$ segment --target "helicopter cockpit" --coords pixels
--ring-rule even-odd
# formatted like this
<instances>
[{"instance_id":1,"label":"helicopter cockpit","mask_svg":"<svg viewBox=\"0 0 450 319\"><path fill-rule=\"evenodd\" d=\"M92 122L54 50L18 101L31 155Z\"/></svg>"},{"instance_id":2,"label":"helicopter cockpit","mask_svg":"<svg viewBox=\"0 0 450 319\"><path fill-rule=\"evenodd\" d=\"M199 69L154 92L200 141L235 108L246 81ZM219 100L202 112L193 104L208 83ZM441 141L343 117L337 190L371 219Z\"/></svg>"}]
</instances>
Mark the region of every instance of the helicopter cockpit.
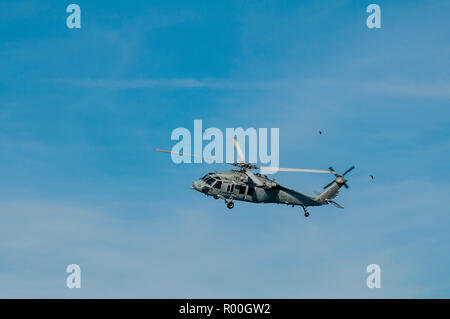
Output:
<instances>
[{"instance_id":1,"label":"helicopter cockpit","mask_svg":"<svg viewBox=\"0 0 450 319\"><path fill-rule=\"evenodd\" d=\"M200 179L202 180L206 183L210 185L212 185L212 183L216 180L209 175L211 174L207 174Z\"/></svg>"},{"instance_id":2,"label":"helicopter cockpit","mask_svg":"<svg viewBox=\"0 0 450 319\"><path fill-rule=\"evenodd\" d=\"M193 182L192 188L203 193L207 194L210 190L212 187L221 189L220 188L222 183L218 177L212 177L211 174L213 173L209 173L207 174L201 178Z\"/></svg>"}]
</instances>

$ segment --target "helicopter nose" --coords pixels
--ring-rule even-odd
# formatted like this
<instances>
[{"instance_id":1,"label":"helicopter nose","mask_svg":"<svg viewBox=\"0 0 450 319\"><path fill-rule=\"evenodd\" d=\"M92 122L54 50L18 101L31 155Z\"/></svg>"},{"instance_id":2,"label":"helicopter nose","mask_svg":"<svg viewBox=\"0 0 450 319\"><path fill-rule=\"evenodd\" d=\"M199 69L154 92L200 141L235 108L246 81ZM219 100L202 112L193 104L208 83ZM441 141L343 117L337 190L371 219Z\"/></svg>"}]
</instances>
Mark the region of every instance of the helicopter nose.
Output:
<instances>
[{"instance_id":1,"label":"helicopter nose","mask_svg":"<svg viewBox=\"0 0 450 319\"><path fill-rule=\"evenodd\" d=\"M199 185L198 181L194 181L191 187L191 189L193 189L198 191L200 189L200 185Z\"/></svg>"},{"instance_id":2,"label":"helicopter nose","mask_svg":"<svg viewBox=\"0 0 450 319\"><path fill-rule=\"evenodd\" d=\"M202 192L204 188L204 186L202 182L198 180L197 180L195 181L194 181L191 187L191 189L198 190L196 191Z\"/></svg>"},{"instance_id":3,"label":"helicopter nose","mask_svg":"<svg viewBox=\"0 0 450 319\"><path fill-rule=\"evenodd\" d=\"M201 180L196 180L198 181L194 181L191 187L192 189L196 190L205 194L207 194L210 188L205 182Z\"/></svg>"}]
</instances>

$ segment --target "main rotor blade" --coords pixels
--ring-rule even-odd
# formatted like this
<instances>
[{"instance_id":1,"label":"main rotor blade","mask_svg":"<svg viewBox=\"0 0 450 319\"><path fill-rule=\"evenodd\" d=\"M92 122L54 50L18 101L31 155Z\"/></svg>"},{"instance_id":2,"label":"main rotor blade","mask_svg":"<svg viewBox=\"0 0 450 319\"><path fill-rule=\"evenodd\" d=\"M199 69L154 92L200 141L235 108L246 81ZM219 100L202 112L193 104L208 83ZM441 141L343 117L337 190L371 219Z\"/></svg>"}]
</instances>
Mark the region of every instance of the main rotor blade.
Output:
<instances>
[{"instance_id":1,"label":"main rotor blade","mask_svg":"<svg viewBox=\"0 0 450 319\"><path fill-rule=\"evenodd\" d=\"M342 174L342 176L346 175L346 174L355 168L355 166L353 166L350 168Z\"/></svg>"},{"instance_id":2,"label":"main rotor blade","mask_svg":"<svg viewBox=\"0 0 450 319\"><path fill-rule=\"evenodd\" d=\"M294 172L302 172L321 173L326 173L333 174L336 172L327 170L308 169L287 168L266 167L260 167L260 169L263 169L267 171L275 171Z\"/></svg>"},{"instance_id":3,"label":"main rotor blade","mask_svg":"<svg viewBox=\"0 0 450 319\"><path fill-rule=\"evenodd\" d=\"M238 157L239 157L240 161L241 162L245 162L245 157L239 145L239 144L235 138L231 138L232 141L235 149L236 149Z\"/></svg>"},{"instance_id":4,"label":"main rotor blade","mask_svg":"<svg viewBox=\"0 0 450 319\"><path fill-rule=\"evenodd\" d=\"M327 185L322 188L325 189L326 189L332 185L335 181L334 180L328 184Z\"/></svg>"},{"instance_id":5,"label":"main rotor blade","mask_svg":"<svg viewBox=\"0 0 450 319\"><path fill-rule=\"evenodd\" d=\"M192 154L186 153L182 153L165 150L163 150L155 148L155 151L161 152L174 154L182 156L187 156L200 158L205 159L218 163L224 163L221 161L217 161L214 159L206 157L199 155Z\"/></svg>"}]
</instances>

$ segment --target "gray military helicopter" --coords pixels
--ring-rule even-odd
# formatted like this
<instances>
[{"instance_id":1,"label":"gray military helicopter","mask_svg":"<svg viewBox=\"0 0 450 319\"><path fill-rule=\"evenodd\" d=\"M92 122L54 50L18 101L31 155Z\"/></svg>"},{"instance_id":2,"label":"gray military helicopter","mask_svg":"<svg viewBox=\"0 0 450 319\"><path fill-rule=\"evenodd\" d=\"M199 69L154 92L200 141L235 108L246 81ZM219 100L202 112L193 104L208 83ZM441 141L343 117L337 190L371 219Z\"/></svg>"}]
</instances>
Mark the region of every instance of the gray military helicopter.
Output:
<instances>
[{"instance_id":1,"label":"gray military helicopter","mask_svg":"<svg viewBox=\"0 0 450 319\"><path fill-rule=\"evenodd\" d=\"M246 162L242 151L237 141L233 138L233 144L237 152L240 162L227 163L240 168L226 171L210 173L193 182L191 188L215 199L221 199L225 201L227 208L232 209L234 206L234 200L256 203L273 203L291 205L293 207L297 205L302 207L305 217L309 217L309 213L306 208L310 206L319 206L331 204L338 208L344 208L333 200L338 194L342 186L348 189L347 180L343 177L356 167L353 166L340 175L331 167L327 170L284 168L262 167ZM263 169L267 171L273 170L289 172L301 172L324 173L333 174L335 179L323 187L325 191L313 197L282 186L266 176L260 173L254 173L252 169ZM179 153L165 150L155 149L156 151L181 155L196 157L197 155L183 153Z\"/></svg>"}]
</instances>

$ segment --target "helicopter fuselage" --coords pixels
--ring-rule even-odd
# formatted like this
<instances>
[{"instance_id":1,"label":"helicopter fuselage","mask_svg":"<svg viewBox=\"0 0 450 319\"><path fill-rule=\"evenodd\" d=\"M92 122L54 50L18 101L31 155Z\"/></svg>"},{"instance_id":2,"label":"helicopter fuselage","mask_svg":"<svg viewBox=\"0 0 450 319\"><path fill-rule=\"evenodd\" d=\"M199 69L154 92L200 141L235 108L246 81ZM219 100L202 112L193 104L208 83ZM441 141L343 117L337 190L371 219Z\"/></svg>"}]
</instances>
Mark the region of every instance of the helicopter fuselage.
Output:
<instances>
[{"instance_id":1,"label":"helicopter fuselage","mask_svg":"<svg viewBox=\"0 0 450 319\"><path fill-rule=\"evenodd\" d=\"M194 181L191 188L207 195L212 196L217 199L219 198L232 201L234 200L251 202L256 203L274 203L290 205L294 206L297 205L305 207L308 206L319 206L327 203L312 197L284 187L267 178L265 175L257 174L258 178L266 182L269 187L261 187L253 183L243 171L239 170L230 170L216 173L209 173L200 179Z\"/></svg>"}]
</instances>

